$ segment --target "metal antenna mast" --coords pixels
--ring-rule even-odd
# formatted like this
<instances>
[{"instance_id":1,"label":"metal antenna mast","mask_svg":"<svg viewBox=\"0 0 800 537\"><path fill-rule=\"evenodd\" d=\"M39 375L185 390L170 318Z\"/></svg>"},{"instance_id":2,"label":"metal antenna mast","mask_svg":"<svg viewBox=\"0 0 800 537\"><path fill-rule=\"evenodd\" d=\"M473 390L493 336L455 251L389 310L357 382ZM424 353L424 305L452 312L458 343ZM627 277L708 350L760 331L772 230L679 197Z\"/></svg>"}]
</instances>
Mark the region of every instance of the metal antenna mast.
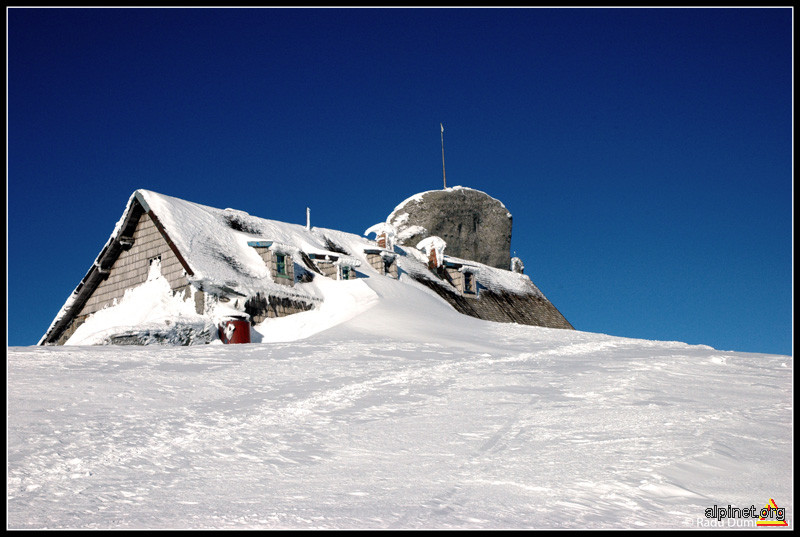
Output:
<instances>
[{"instance_id":1,"label":"metal antenna mast","mask_svg":"<svg viewBox=\"0 0 800 537\"><path fill-rule=\"evenodd\" d=\"M448 188L447 187L446 184L445 163L444 155L443 140L443 131L444 131L442 122L441 124L440 122L441 134L442 155L443 171L443 177L444 189Z\"/></svg>"}]
</instances>

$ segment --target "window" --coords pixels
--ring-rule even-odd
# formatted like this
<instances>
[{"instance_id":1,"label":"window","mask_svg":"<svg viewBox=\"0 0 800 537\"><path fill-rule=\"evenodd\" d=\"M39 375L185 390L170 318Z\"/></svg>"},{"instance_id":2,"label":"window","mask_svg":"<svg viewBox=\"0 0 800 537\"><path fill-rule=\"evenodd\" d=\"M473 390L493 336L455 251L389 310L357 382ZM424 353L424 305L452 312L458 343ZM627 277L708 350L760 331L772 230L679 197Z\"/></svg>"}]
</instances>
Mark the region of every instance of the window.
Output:
<instances>
[{"instance_id":1,"label":"window","mask_svg":"<svg viewBox=\"0 0 800 537\"><path fill-rule=\"evenodd\" d=\"M276 254L276 264L277 276L284 277L288 278L286 263L286 255L282 254Z\"/></svg>"},{"instance_id":2,"label":"window","mask_svg":"<svg viewBox=\"0 0 800 537\"><path fill-rule=\"evenodd\" d=\"M349 280L350 278L350 267L345 266L341 266L341 279L344 280Z\"/></svg>"},{"instance_id":3,"label":"window","mask_svg":"<svg viewBox=\"0 0 800 537\"><path fill-rule=\"evenodd\" d=\"M474 287L474 275L470 272L463 272L464 280L464 293L475 294Z\"/></svg>"}]
</instances>

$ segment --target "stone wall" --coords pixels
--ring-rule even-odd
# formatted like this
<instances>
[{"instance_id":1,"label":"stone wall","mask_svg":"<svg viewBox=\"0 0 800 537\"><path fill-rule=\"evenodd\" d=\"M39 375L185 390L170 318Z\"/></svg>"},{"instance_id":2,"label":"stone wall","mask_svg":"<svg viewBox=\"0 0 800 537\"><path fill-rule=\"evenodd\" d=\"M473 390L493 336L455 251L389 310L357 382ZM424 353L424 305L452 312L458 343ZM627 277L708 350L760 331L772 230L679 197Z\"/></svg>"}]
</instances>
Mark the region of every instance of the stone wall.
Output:
<instances>
[{"instance_id":1,"label":"stone wall","mask_svg":"<svg viewBox=\"0 0 800 537\"><path fill-rule=\"evenodd\" d=\"M245 304L245 312L249 314L251 325L255 325L262 322L268 318L282 317L296 313L311 310L314 305L284 297L266 296L258 294L254 297L251 297Z\"/></svg>"}]
</instances>

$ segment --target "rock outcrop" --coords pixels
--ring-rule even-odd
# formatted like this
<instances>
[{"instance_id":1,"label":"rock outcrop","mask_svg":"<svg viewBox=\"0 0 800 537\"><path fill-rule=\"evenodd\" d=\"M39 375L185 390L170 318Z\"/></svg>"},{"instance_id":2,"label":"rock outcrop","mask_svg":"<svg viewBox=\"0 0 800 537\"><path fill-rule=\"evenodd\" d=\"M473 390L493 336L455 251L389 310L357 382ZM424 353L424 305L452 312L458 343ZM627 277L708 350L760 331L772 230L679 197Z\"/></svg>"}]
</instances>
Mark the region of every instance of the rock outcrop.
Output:
<instances>
[{"instance_id":1,"label":"rock outcrop","mask_svg":"<svg viewBox=\"0 0 800 537\"><path fill-rule=\"evenodd\" d=\"M413 246L426 237L433 236L441 237L447 243L447 254L455 257L476 261L490 266L510 270L510 249L512 226L512 215L500 201L481 191L458 186L441 190L428 191L413 196L398 205L386 221L395 226L402 244Z\"/></svg>"}]
</instances>

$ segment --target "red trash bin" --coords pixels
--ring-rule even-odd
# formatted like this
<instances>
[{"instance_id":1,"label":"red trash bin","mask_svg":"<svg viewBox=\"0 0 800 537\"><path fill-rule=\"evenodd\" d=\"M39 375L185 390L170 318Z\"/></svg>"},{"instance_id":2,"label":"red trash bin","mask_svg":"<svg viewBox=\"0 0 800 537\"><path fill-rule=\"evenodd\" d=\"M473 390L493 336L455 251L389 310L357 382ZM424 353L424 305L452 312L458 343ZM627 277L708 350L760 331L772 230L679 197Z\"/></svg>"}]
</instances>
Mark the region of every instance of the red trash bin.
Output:
<instances>
[{"instance_id":1,"label":"red trash bin","mask_svg":"<svg viewBox=\"0 0 800 537\"><path fill-rule=\"evenodd\" d=\"M226 344L231 344L250 343L250 324L248 320L244 318L234 318L223 321L219 326L219 336L222 342Z\"/></svg>"}]
</instances>

